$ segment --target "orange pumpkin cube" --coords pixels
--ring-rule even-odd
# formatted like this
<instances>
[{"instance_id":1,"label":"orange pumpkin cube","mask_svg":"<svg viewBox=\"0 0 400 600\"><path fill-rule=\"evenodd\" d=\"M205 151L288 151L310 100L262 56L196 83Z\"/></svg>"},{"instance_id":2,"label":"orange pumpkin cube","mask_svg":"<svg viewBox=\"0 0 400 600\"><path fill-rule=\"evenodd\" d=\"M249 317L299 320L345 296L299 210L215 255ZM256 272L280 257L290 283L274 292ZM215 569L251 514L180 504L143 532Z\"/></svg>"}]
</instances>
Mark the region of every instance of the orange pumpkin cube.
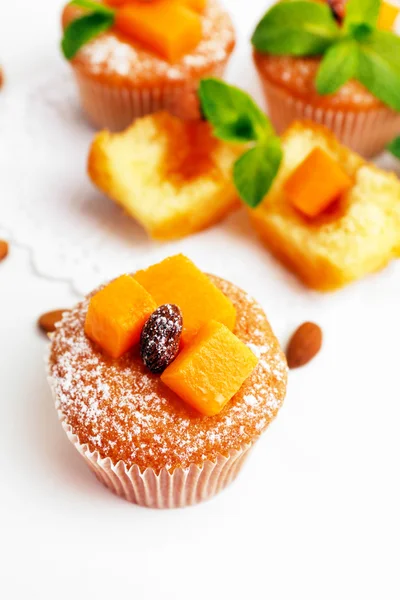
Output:
<instances>
[{"instance_id":1,"label":"orange pumpkin cube","mask_svg":"<svg viewBox=\"0 0 400 600\"><path fill-rule=\"evenodd\" d=\"M85 322L85 333L90 339L98 344L108 354L114 358L118 358L139 342L142 329L149 316L153 313L157 306L153 298L134 278L128 275L123 275L109 284L91 298Z\"/></svg>"},{"instance_id":2,"label":"orange pumpkin cube","mask_svg":"<svg viewBox=\"0 0 400 600\"><path fill-rule=\"evenodd\" d=\"M393 31L395 23L400 12L400 8L384 0L381 4L381 6L378 21L378 28L382 30L389 31Z\"/></svg>"},{"instance_id":3,"label":"orange pumpkin cube","mask_svg":"<svg viewBox=\"0 0 400 600\"><path fill-rule=\"evenodd\" d=\"M209 278L186 257L181 254L168 258L157 264L136 273L135 278L149 293L159 305L168 303L175 304L181 309L183 317L183 326L182 341L184 345L189 342L203 325L211 320L216 320L227 326L230 330L234 329L236 321L236 310L231 301L211 282Z\"/></svg>"},{"instance_id":4,"label":"orange pumpkin cube","mask_svg":"<svg viewBox=\"0 0 400 600\"><path fill-rule=\"evenodd\" d=\"M207 0L176 0L186 5L189 8L197 12L202 13L205 9L207 2Z\"/></svg>"},{"instance_id":5,"label":"orange pumpkin cube","mask_svg":"<svg viewBox=\"0 0 400 600\"><path fill-rule=\"evenodd\" d=\"M197 12L203 12L208 0L169 0L169 2L173 2L184 5L193 10ZM112 6L118 7L127 4L136 5L141 2L145 4L146 0L107 0L106 4ZM148 2L153 4L161 0L147 0Z\"/></svg>"},{"instance_id":6,"label":"orange pumpkin cube","mask_svg":"<svg viewBox=\"0 0 400 600\"><path fill-rule=\"evenodd\" d=\"M287 197L290 202L295 208L306 216L313 218L318 216L324 211L338 198L352 187L352 180L339 163L320 147L316 147L297 168L288 179L284 185L284 189Z\"/></svg>"},{"instance_id":7,"label":"orange pumpkin cube","mask_svg":"<svg viewBox=\"0 0 400 600\"><path fill-rule=\"evenodd\" d=\"M117 12L115 24L117 29L148 47L170 62L175 62L179 60L186 54L190 52L198 45L202 38L202 22L199 14L180 3L169 0L159 0L155 2L138 2L122 6Z\"/></svg>"},{"instance_id":8,"label":"orange pumpkin cube","mask_svg":"<svg viewBox=\"0 0 400 600\"><path fill-rule=\"evenodd\" d=\"M161 380L182 399L204 415L211 416L218 414L239 390L244 382L256 367L258 360L248 347L223 324L212 321L203 326L190 345L183 349L176 359L164 372L161 376Z\"/></svg>"}]
</instances>

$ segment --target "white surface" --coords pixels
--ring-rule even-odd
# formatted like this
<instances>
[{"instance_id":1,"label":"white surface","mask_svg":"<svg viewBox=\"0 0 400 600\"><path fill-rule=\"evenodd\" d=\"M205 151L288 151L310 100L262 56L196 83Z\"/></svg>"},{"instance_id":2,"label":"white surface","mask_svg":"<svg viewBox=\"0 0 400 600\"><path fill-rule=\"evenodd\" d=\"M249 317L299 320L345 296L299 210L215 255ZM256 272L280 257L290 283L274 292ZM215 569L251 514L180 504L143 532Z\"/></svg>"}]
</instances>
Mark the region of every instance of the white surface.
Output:
<instances>
[{"instance_id":1,"label":"white surface","mask_svg":"<svg viewBox=\"0 0 400 600\"><path fill-rule=\"evenodd\" d=\"M2 477L0 501L1 578L0 597L9 600L30 598L44 600L120 598L179 600L265 598L276 600L400 599L399 435L400 399L398 379L400 326L400 264L392 265L388 270L334 295L322 296L308 292L272 261L254 237L240 213L223 225L186 241L181 246L204 267L231 278L262 301L282 342L299 322L309 318L320 323L326 336L322 354L308 367L291 374L287 400L275 423L261 440L236 484L210 503L182 511L158 512L135 507L120 500L99 485L67 440L58 422L46 383L42 358L47 342L35 329L36 316L49 309L70 306L78 299L67 284L39 278L34 272L28 252L13 244L10 257L0 265L0 330L3 343L0 365L0 466ZM5 4L0 22L0 53L9 79L0 102L12 102L15 113L25 105L23 89L26 74L38 81L48 76L43 58L57 39L55 26L60 4L59 0ZM21 179L31 168L24 148L14 144L11 133L23 123L17 118L1 125L0 154L14 153L14 171ZM53 132L45 130L41 144L48 158L32 187L32 209L34 214L39 190L52 180ZM266 3L230 1L244 35L251 29ZM234 79L250 90L257 84L247 59L248 49L243 40L235 57ZM17 185L1 196L0 224L6 205L19 201ZM61 187L67 203L76 175L69 170L68 188ZM168 254L169 249L146 244L140 251ZM49 58L49 64L68 76L60 60ZM152 260L150 255L137 257L138 248L132 250L132 262ZM129 244L128 231L139 231L127 222L123 242ZM103 241L115 253L113 235ZM11 181L3 163L0 180ZM110 265L116 273L123 270L118 261ZM56 248L60 232L51 230ZM96 232L96 215L88 225ZM25 14L24 24L16 15ZM100 210L111 210L105 202ZM66 275L60 267L58 277Z\"/></svg>"}]
</instances>

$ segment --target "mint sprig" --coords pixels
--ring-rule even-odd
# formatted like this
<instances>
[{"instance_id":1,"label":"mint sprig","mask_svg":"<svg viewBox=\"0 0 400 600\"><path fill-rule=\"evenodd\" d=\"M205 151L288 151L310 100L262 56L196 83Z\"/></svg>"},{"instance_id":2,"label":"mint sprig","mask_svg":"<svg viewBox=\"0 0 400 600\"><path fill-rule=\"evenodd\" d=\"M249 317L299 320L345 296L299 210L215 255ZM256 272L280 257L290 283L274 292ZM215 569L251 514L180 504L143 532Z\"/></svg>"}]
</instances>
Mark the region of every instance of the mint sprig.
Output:
<instances>
[{"instance_id":1,"label":"mint sprig","mask_svg":"<svg viewBox=\"0 0 400 600\"><path fill-rule=\"evenodd\" d=\"M302 0L298 0L291 2L285 2L274 5L265 15L258 25L252 37L252 44L259 51L277 55L306 56L318 55L324 52L340 35L340 30L328 5Z\"/></svg>"},{"instance_id":2,"label":"mint sprig","mask_svg":"<svg viewBox=\"0 0 400 600\"><path fill-rule=\"evenodd\" d=\"M392 153L396 158L400 159L400 136L396 137L391 143L389 143L387 147L388 151Z\"/></svg>"},{"instance_id":3,"label":"mint sprig","mask_svg":"<svg viewBox=\"0 0 400 600\"><path fill-rule=\"evenodd\" d=\"M279 170L283 154L279 137L272 136L244 153L235 163L233 169L233 175L235 186L241 198L252 208L256 208L263 199L271 187L274 180Z\"/></svg>"},{"instance_id":4,"label":"mint sprig","mask_svg":"<svg viewBox=\"0 0 400 600\"><path fill-rule=\"evenodd\" d=\"M352 24L358 24L362 23L367 24L374 28L377 26L381 3L381 0L351 0L346 4L344 24L345 29L350 30Z\"/></svg>"},{"instance_id":5,"label":"mint sprig","mask_svg":"<svg viewBox=\"0 0 400 600\"><path fill-rule=\"evenodd\" d=\"M358 71L359 61L359 51L357 43L351 39L343 39L343 40L331 46L327 51L322 61L316 77L316 86L317 90L321 95L334 93L342 87L346 82L355 77Z\"/></svg>"},{"instance_id":6,"label":"mint sprig","mask_svg":"<svg viewBox=\"0 0 400 600\"><path fill-rule=\"evenodd\" d=\"M92 11L70 22L65 29L61 45L62 51L66 59L70 60L76 55L80 48L91 40L112 27L115 20L115 11L107 6L88 0L73 0L70 5L75 6Z\"/></svg>"},{"instance_id":7,"label":"mint sprig","mask_svg":"<svg viewBox=\"0 0 400 600\"><path fill-rule=\"evenodd\" d=\"M203 114L212 126L214 135L220 139L230 142L243 143L251 146L235 163L233 167L233 181L241 199L249 206L253 208L257 207L268 192L279 169L282 158L282 152L280 140L275 134L272 125L267 117L247 94L240 89L213 78L201 79L199 90L199 97Z\"/></svg>"},{"instance_id":8,"label":"mint sprig","mask_svg":"<svg viewBox=\"0 0 400 600\"><path fill-rule=\"evenodd\" d=\"M346 4L346 13L342 29L337 25L327 6L317 4L308 0L292 0L277 4L267 12L257 27L252 39L254 47L261 52L268 52L272 54L294 56L313 56L317 54L323 56L316 79L316 89L320 95L332 94L339 90L350 79L357 79L376 97L389 107L400 112L400 38L393 33L378 30L377 23L382 0L349 0Z\"/></svg>"}]
</instances>

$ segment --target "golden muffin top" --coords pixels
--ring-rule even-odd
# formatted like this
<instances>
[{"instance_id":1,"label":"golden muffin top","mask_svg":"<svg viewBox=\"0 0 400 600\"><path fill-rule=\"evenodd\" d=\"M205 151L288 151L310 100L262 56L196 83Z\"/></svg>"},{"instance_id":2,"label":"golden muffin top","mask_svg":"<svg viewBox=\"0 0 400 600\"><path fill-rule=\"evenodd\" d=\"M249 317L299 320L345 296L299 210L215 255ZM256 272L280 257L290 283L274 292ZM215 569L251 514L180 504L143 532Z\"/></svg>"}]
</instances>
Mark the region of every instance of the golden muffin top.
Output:
<instances>
[{"instance_id":1,"label":"golden muffin top","mask_svg":"<svg viewBox=\"0 0 400 600\"><path fill-rule=\"evenodd\" d=\"M109 31L101 35L84 45L72 60L72 65L97 80L109 84L117 85L129 84L149 86L168 82L172 85L192 77L199 78L210 73L213 67L226 60L234 48L235 42L235 31L230 17L216 0L209 0L202 17L203 31L203 38L193 51L181 58L178 62L171 64L141 44L114 31ZM71 21L81 14L81 9L68 5L63 10L62 23L64 28Z\"/></svg>"},{"instance_id":2,"label":"golden muffin top","mask_svg":"<svg viewBox=\"0 0 400 600\"><path fill-rule=\"evenodd\" d=\"M287 364L277 340L261 307L243 291L227 281L214 277L209 277L232 302L237 310L237 321L235 333L260 358L257 367L226 407L216 416L204 418L163 384L158 376L150 373L144 366L137 349L115 360L107 356L84 334L84 324L90 296L65 315L53 337L49 361L50 381L57 399L57 407L64 421L78 437L81 444L87 444L92 452L97 450L102 458L109 457L116 465L121 459L129 467L135 464L143 471L148 467L158 471L164 468L188 467L192 463L200 464L255 441L276 415L284 400L287 380Z\"/></svg>"}]
</instances>

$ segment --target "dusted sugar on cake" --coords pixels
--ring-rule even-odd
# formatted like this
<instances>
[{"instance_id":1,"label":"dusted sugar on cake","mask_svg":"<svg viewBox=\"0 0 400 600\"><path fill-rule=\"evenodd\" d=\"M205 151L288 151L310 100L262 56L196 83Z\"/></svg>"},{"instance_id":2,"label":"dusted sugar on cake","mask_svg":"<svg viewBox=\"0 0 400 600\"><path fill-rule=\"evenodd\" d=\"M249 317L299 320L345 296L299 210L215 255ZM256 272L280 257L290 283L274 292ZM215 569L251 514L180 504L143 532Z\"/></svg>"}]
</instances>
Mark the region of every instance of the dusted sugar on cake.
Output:
<instances>
[{"instance_id":1,"label":"dusted sugar on cake","mask_svg":"<svg viewBox=\"0 0 400 600\"><path fill-rule=\"evenodd\" d=\"M230 283L212 276L211 279L233 303L237 311L237 322L235 333L252 351L258 358L258 365L239 391L219 415L205 418L190 407L163 384L158 376L150 373L141 362L138 348L116 360L108 357L84 335L84 325L89 299L86 299L64 317L53 338L49 362L50 380L61 419L81 445L87 445L91 453L98 452L100 457L110 459L115 466L122 461L127 470L134 468L139 472L150 470L157 475L163 470L172 473L177 469L201 468L206 461L215 462L252 445L277 414L285 396L287 377L286 361L261 307L244 292Z\"/></svg>"},{"instance_id":2,"label":"dusted sugar on cake","mask_svg":"<svg viewBox=\"0 0 400 600\"><path fill-rule=\"evenodd\" d=\"M106 128L113 131L120 131L130 125L134 119L145 115L164 110L181 118L192 119L199 119L199 105L197 97L197 90L200 80L205 77L222 77L235 44L235 31L230 16L216 0L209 0L201 16L202 39L192 50L174 62L169 62L132 37L128 37L113 29L100 35L83 46L70 62L76 78L83 108L90 121L98 128ZM61 17L64 30L70 22L82 14L81 9L67 4Z\"/></svg>"},{"instance_id":3,"label":"dusted sugar on cake","mask_svg":"<svg viewBox=\"0 0 400 600\"><path fill-rule=\"evenodd\" d=\"M189 77L198 77L208 72L211 67L227 60L233 49L235 42L235 35L231 19L216 0L209 0L202 16L203 38L199 44L190 52L174 63L168 62L141 44L114 31L105 33L84 45L72 61L73 66L82 70L87 74L96 79L111 78L120 85L131 83L147 85L164 81L175 82L184 81ZM80 12L75 7L68 6L64 9L63 19L64 26Z\"/></svg>"}]
</instances>

